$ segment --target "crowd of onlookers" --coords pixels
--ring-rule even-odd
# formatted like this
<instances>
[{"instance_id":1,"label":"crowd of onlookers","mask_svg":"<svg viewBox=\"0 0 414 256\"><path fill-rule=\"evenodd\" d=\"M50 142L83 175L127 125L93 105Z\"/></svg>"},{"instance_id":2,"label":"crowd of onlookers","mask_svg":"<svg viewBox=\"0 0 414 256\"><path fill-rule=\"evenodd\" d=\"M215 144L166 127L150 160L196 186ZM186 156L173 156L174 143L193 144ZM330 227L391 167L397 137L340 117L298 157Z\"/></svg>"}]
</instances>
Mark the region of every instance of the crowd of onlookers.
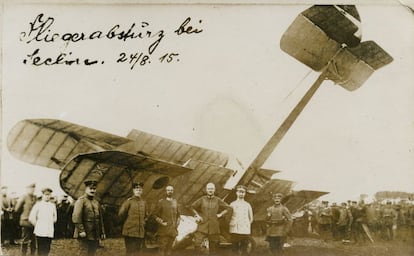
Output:
<instances>
[{"instance_id":1,"label":"crowd of onlookers","mask_svg":"<svg viewBox=\"0 0 414 256\"><path fill-rule=\"evenodd\" d=\"M229 204L214 196L215 184L209 183L206 188L206 195L192 204L191 208L199 227L192 237L195 247L207 237L210 241L210 248L223 234L223 229L217 221L215 234L210 234L212 223L204 228L205 220L212 221L211 216L215 216L215 221L227 214L231 219L224 231L232 235L230 241L239 243L239 251L245 251L251 235L265 235L270 248L276 253L280 251L287 236L317 236L327 241L340 241L344 244L399 240L412 242L414 238L414 203L409 200L375 202L369 203L350 201L339 204L326 201L310 203L292 214L281 203L282 195L275 193L272 199L275 204L267 209L267 216L264 222L252 223L254 210L244 199L246 188L242 186L237 187L237 200ZM28 251L27 244L45 247L48 255L52 238L74 238L81 239L83 235L87 236L88 216L83 213L90 211L97 225L102 222L102 230L104 238L97 236L94 246L98 246L101 239L124 236L127 251L137 251L136 244L142 247L143 239L152 229L149 216L145 204L145 200L141 198L143 183L133 183L133 196L127 199L120 208L102 205L93 197L98 183L85 181L86 195L74 201L66 195L57 198L52 195L52 190L47 188L42 190L42 195L38 197L34 195L35 183L27 186L28 192L19 199L14 192L9 194L5 185L1 189L2 206L1 217L1 246L21 244L23 255ZM158 233L162 234L165 228L165 239L158 239L160 243L166 243L166 248L172 248L172 244L178 233L176 232L180 219L177 203L173 197L173 186L166 186L166 198L157 203L157 210L152 215L152 220L158 227ZM42 218L52 223L53 228L37 227ZM217 207L209 209L208 207L214 198ZM130 211L131 207L138 207L136 216ZM36 242L31 241L34 233L37 238ZM177 213L171 216L171 208ZM143 218L138 223L134 218ZM131 240L136 234L139 239ZM256 229L258 225L264 227ZM171 223L166 218L172 219Z\"/></svg>"},{"instance_id":2,"label":"crowd of onlookers","mask_svg":"<svg viewBox=\"0 0 414 256\"><path fill-rule=\"evenodd\" d=\"M18 209L19 198L14 191L8 195L8 188L4 185L1 189L1 200L2 204L1 219L1 241L2 245L16 245L21 237L21 230L19 220L23 209ZM55 224L54 235L55 238L69 238L73 237L73 222L71 221L71 217L73 210L73 200L66 195L64 195L59 198L51 195L50 202L56 205L57 213L57 220ZM38 196L35 201L40 201L42 197Z\"/></svg>"},{"instance_id":3,"label":"crowd of onlookers","mask_svg":"<svg viewBox=\"0 0 414 256\"><path fill-rule=\"evenodd\" d=\"M318 204L311 204L304 207L300 212L296 213L297 217L294 222L294 232L300 234L311 234L318 235L326 240L339 240L345 243L358 243L372 241L390 241L395 240L408 241L412 242L414 238L414 203L409 200L401 200L394 202L390 200L386 200L379 202L366 203L362 200L360 201L348 201L340 204L323 201Z\"/></svg>"}]
</instances>

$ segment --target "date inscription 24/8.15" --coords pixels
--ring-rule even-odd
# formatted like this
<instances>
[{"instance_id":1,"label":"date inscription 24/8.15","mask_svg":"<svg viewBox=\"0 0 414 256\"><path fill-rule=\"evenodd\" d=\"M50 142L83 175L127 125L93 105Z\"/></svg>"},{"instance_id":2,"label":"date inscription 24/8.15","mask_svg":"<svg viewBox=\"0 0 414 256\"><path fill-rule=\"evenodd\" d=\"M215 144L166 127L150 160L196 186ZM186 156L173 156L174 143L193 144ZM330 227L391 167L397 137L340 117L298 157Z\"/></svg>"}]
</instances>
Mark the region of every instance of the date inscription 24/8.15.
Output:
<instances>
[{"instance_id":1,"label":"date inscription 24/8.15","mask_svg":"<svg viewBox=\"0 0 414 256\"><path fill-rule=\"evenodd\" d=\"M127 63L131 65L130 67L131 71L137 64L141 66L143 66L151 63L150 55L145 54L141 52L142 53L134 53L128 54L124 52L120 53L118 58L116 62L119 63ZM167 53L158 58L158 59L160 63L170 63L174 61L177 62L179 61L179 57L178 59L179 54L177 53Z\"/></svg>"}]
</instances>

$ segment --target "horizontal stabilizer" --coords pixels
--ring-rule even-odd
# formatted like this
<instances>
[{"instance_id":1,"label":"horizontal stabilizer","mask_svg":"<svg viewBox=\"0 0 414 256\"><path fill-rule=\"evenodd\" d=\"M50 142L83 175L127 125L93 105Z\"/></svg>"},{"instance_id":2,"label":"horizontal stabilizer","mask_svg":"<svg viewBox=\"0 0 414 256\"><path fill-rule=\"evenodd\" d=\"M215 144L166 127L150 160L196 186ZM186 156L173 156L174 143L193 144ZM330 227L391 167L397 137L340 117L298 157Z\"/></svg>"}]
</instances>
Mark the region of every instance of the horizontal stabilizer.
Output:
<instances>
[{"instance_id":1,"label":"horizontal stabilizer","mask_svg":"<svg viewBox=\"0 0 414 256\"><path fill-rule=\"evenodd\" d=\"M355 6L349 5L342 5L338 6L334 5L314 5L300 14L310 20L313 24L323 31L328 37L334 40L340 44L345 44L350 47L356 46L360 43L361 39L360 26L360 18L357 10Z\"/></svg>"},{"instance_id":2,"label":"horizontal stabilizer","mask_svg":"<svg viewBox=\"0 0 414 256\"><path fill-rule=\"evenodd\" d=\"M316 71L322 70L329 62L343 45L350 47L355 47L361 42L361 36L357 33L360 28L359 14L354 6L317 5L315 5L299 14L283 35L280 42L281 49L290 55L311 68Z\"/></svg>"},{"instance_id":3,"label":"horizontal stabilizer","mask_svg":"<svg viewBox=\"0 0 414 256\"><path fill-rule=\"evenodd\" d=\"M344 88L350 91L358 89L372 74L376 70L392 62L393 58L373 41L366 41L353 48L342 48L334 57L328 66L327 78L340 85Z\"/></svg>"}]
</instances>

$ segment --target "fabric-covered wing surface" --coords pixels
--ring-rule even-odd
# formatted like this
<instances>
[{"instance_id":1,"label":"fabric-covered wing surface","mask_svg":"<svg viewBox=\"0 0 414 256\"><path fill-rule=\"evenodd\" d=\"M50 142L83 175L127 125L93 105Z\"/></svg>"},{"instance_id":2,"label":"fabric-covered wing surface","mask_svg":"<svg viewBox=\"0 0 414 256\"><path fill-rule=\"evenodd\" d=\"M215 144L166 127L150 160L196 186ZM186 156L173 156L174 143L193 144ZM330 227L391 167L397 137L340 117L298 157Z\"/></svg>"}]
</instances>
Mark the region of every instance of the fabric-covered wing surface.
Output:
<instances>
[{"instance_id":1,"label":"fabric-covered wing surface","mask_svg":"<svg viewBox=\"0 0 414 256\"><path fill-rule=\"evenodd\" d=\"M130 141L129 139L64 121L51 119L31 119L21 121L15 125L9 133L8 138L8 149L14 157L26 162L50 168L60 169L68 161L74 156L81 153L95 152L99 149L111 149Z\"/></svg>"},{"instance_id":2,"label":"fabric-covered wing surface","mask_svg":"<svg viewBox=\"0 0 414 256\"><path fill-rule=\"evenodd\" d=\"M292 213L295 212L305 205L311 202L324 195L328 194L328 192L317 191L301 190L299 191L295 191L287 196L283 201L283 203Z\"/></svg>"},{"instance_id":3,"label":"fabric-covered wing surface","mask_svg":"<svg viewBox=\"0 0 414 256\"><path fill-rule=\"evenodd\" d=\"M182 165L186 163L190 160L204 162L225 167L228 161L228 156L227 154L199 147L176 141L134 129L126 137L134 141L133 143L129 143L121 147L119 149L129 152L149 154L152 157L161 159L165 161L172 162Z\"/></svg>"},{"instance_id":4,"label":"fabric-covered wing surface","mask_svg":"<svg viewBox=\"0 0 414 256\"><path fill-rule=\"evenodd\" d=\"M151 194L153 190L160 190L169 182L169 178L181 175L188 172L193 171L190 168L159 160L143 155L135 155L124 152L116 151L104 151L87 154L82 154L75 157L63 168L60 177L61 186L64 191L76 199L84 193L84 181L88 179L94 179L99 181L97 191L97 195L103 204L120 205L127 197L131 195L133 181L144 181L144 190L146 194Z\"/></svg>"},{"instance_id":5,"label":"fabric-covered wing surface","mask_svg":"<svg viewBox=\"0 0 414 256\"><path fill-rule=\"evenodd\" d=\"M267 182L261 189L258 193L246 199L251 203L254 213L254 220L259 221L264 220L266 216L266 212L267 208L273 204L272 197L272 193L281 193L285 195L291 192L292 187L294 183L293 181L273 179Z\"/></svg>"}]
</instances>

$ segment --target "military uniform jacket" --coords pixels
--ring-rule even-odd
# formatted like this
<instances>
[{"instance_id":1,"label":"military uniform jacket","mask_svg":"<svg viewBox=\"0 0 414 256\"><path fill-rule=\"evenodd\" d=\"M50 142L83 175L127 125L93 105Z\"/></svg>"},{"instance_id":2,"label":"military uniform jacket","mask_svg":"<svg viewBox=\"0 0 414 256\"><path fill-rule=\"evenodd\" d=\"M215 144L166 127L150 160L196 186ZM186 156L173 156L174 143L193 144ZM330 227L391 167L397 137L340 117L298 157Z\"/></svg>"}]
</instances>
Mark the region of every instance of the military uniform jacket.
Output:
<instances>
[{"instance_id":1,"label":"military uniform jacket","mask_svg":"<svg viewBox=\"0 0 414 256\"><path fill-rule=\"evenodd\" d=\"M215 196L208 196L203 196L193 203L191 207L198 212L198 214L202 217L202 221L198 225L197 231L208 234L220 234L219 221L217 217L220 208L230 209L229 205L219 198Z\"/></svg>"},{"instance_id":2,"label":"military uniform jacket","mask_svg":"<svg viewBox=\"0 0 414 256\"><path fill-rule=\"evenodd\" d=\"M318 220L319 224L325 225L333 223L332 222L332 209L329 207L323 207L319 209L318 218L319 216Z\"/></svg>"},{"instance_id":3,"label":"military uniform jacket","mask_svg":"<svg viewBox=\"0 0 414 256\"><path fill-rule=\"evenodd\" d=\"M120 219L123 224L122 233L123 236L131 237L144 238L145 232L145 227L144 229L145 224L146 212L146 206L145 201L138 197L132 196L125 201L122 205L119 210L118 215Z\"/></svg>"},{"instance_id":4,"label":"military uniform jacket","mask_svg":"<svg viewBox=\"0 0 414 256\"><path fill-rule=\"evenodd\" d=\"M102 210L98 201L95 199L88 198L86 195L82 195L75 203L74 208L72 216L72 220L75 225L74 238L80 238L78 233L86 232L86 240L100 240L101 235L105 234L103 222L103 218Z\"/></svg>"},{"instance_id":5,"label":"military uniform jacket","mask_svg":"<svg viewBox=\"0 0 414 256\"><path fill-rule=\"evenodd\" d=\"M2 195L2 200L1 198L2 204L2 211L1 220L8 220L13 219L13 212L10 210L13 210L13 206L11 201L10 198L7 197L7 195Z\"/></svg>"},{"instance_id":6,"label":"military uniform jacket","mask_svg":"<svg viewBox=\"0 0 414 256\"><path fill-rule=\"evenodd\" d=\"M160 224L158 230L158 235L163 236L167 236L176 237L178 234L177 229L178 225L178 221L180 214L178 210L178 205L176 199L169 200L165 199L161 199L157 204L156 208L154 212L155 217L156 221ZM160 225L164 222L167 222L167 226Z\"/></svg>"},{"instance_id":7,"label":"military uniform jacket","mask_svg":"<svg viewBox=\"0 0 414 256\"><path fill-rule=\"evenodd\" d=\"M36 196L28 194L26 194L19 200L16 206L16 212L20 212L21 210L20 220L19 222L20 226L28 227L32 227L32 225L29 221L29 215L31 210L36 202Z\"/></svg>"},{"instance_id":8,"label":"military uniform jacket","mask_svg":"<svg viewBox=\"0 0 414 256\"><path fill-rule=\"evenodd\" d=\"M391 207L386 207L383 209L382 216L382 220L383 224L387 226L392 225L398 224L397 223L398 215L396 211L396 210Z\"/></svg>"},{"instance_id":9,"label":"military uniform jacket","mask_svg":"<svg viewBox=\"0 0 414 256\"><path fill-rule=\"evenodd\" d=\"M276 205L269 207L267 210L267 215L266 220L268 225L267 228L267 236L274 237L282 236L286 236L287 234L290 230L293 221L291 215L289 211L285 206L281 205L275 206Z\"/></svg>"}]
</instances>

